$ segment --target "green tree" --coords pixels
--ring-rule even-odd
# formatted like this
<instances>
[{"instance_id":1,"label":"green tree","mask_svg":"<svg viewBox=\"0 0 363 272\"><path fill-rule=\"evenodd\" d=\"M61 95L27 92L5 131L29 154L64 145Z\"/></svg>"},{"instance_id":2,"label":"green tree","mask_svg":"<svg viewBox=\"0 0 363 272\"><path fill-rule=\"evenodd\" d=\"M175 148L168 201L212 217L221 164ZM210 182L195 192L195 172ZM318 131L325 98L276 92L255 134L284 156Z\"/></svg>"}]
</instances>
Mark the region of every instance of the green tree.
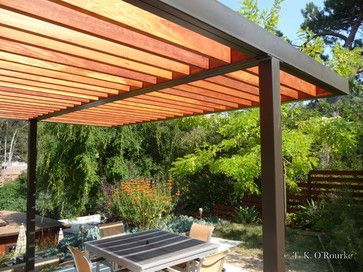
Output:
<instances>
[{"instance_id":1,"label":"green tree","mask_svg":"<svg viewBox=\"0 0 363 272\"><path fill-rule=\"evenodd\" d=\"M315 37L322 37L328 44L335 44L339 40L343 40L343 47L350 49L362 46L362 38L356 38L360 28L363 24L363 2L360 0L324 0L324 8L319 9L313 2L307 4L306 8L302 12L305 19L302 25L303 29L309 29L314 33Z\"/></svg>"},{"instance_id":2,"label":"green tree","mask_svg":"<svg viewBox=\"0 0 363 272\"><path fill-rule=\"evenodd\" d=\"M282 33L278 29L278 25L280 17L279 15L281 10L281 5L284 0L274 0L272 7L268 9L261 10L258 6L258 0L243 0L241 3L241 7L237 11L237 12L252 21L269 31L279 36L282 36Z\"/></svg>"}]
</instances>

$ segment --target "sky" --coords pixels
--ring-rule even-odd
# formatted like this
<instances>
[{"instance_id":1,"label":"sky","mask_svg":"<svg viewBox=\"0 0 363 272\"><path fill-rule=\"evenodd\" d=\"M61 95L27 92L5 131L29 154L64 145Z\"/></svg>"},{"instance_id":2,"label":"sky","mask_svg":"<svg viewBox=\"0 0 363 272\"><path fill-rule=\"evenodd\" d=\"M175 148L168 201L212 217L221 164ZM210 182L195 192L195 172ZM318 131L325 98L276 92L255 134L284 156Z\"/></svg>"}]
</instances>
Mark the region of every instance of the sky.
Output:
<instances>
[{"instance_id":1,"label":"sky","mask_svg":"<svg viewBox=\"0 0 363 272\"><path fill-rule=\"evenodd\" d=\"M300 26L303 21L303 17L300 11L305 8L306 4L310 2L314 2L318 7L323 7L323 0L285 0L282 4L281 16L278 29L282 31L289 39L293 41L293 43L298 41L297 35L296 33ZM239 9L241 0L218 0L222 3L232 9L235 10ZM268 9L272 6L273 0L260 0L258 1L260 9Z\"/></svg>"}]
</instances>

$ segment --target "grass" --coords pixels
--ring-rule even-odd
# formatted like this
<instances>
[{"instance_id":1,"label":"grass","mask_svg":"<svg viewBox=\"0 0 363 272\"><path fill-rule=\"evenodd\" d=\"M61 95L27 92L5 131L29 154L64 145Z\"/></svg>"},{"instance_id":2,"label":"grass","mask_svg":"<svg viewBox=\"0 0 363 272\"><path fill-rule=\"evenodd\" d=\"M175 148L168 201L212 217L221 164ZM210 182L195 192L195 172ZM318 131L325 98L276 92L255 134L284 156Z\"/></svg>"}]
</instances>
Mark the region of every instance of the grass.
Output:
<instances>
[{"instance_id":1,"label":"grass","mask_svg":"<svg viewBox=\"0 0 363 272\"><path fill-rule=\"evenodd\" d=\"M225 224L217 227L215 231L215 236L227 239L242 241L240 245L231 252L229 261L231 262L242 263L244 268L250 271L262 271L262 261L263 257L262 252L262 229L261 225L235 224ZM304 271L315 272L319 272L330 271L327 261L322 259L304 259L304 252L309 252L312 257L314 252L322 251L320 243L316 235L310 232L294 229L286 228L286 251L285 258L287 271L300 272Z\"/></svg>"}]
</instances>

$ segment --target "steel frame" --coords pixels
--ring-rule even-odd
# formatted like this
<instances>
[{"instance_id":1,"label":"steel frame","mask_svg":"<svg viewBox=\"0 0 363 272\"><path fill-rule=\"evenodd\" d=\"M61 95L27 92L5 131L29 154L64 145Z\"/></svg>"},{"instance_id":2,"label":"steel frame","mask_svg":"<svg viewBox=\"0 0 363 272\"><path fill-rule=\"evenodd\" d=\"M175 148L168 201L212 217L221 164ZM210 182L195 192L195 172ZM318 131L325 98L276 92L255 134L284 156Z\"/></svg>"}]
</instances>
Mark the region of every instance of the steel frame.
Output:
<instances>
[{"instance_id":1,"label":"steel frame","mask_svg":"<svg viewBox=\"0 0 363 272\"><path fill-rule=\"evenodd\" d=\"M216 1L204 0L193 1L165 0L126 0L126 1L155 14L238 50L250 54L253 58L244 62L220 67L137 90L107 98L79 106L44 115L29 121L28 166L27 221L26 271L34 271L35 253L35 203L36 181L37 137L37 122L42 120L93 107L147 93L238 70L259 65L260 103L261 155L262 185L263 249L264 257L264 271L284 271L284 186L282 166L280 80L280 68L285 71L340 95L348 93L348 82L344 79L289 45L285 42L222 5Z\"/></svg>"},{"instance_id":2,"label":"steel frame","mask_svg":"<svg viewBox=\"0 0 363 272\"><path fill-rule=\"evenodd\" d=\"M27 181L27 200L26 223L26 252L25 259L26 271L29 272L34 271L35 263L35 214L36 210L35 206L36 198L36 178L37 156L37 120L29 120L28 143L28 158Z\"/></svg>"},{"instance_id":3,"label":"steel frame","mask_svg":"<svg viewBox=\"0 0 363 272\"><path fill-rule=\"evenodd\" d=\"M262 200L263 245L263 259L264 271L275 272L285 271L284 264L285 232L284 215L285 211L284 204L284 181L283 172L282 149L281 114L280 89L280 76L279 71L280 61L274 58L270 58L272 59L261 62L259 66L260 72L260 111L261 153Z\"/></svg>"}]
</instances>

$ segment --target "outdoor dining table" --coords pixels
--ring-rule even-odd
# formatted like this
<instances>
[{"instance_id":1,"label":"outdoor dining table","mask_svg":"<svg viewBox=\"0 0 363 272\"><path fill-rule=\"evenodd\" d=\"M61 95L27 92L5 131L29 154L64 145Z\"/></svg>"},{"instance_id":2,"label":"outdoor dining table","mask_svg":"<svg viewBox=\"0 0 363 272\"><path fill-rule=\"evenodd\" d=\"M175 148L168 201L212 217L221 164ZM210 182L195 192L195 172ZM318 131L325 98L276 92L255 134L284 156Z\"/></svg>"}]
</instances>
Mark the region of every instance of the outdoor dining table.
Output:
<instances>
[{"instance_id":1,"label":"outdoor dining table","mask_svg":"<svg viewBox=\"0 0 363 272\"><path fill-rule=\"evenodd\" d=\"M117 264L122 268L126 268L134 272L153 272L204 257L217 252L218 250L218 245L169 232L160 230L151 230L141 232L123 235L117 237L105 238L99 240L91 241L85 243L85 251L100 258L101 257L110 262Z\"/></svg>"}]
</instances>

